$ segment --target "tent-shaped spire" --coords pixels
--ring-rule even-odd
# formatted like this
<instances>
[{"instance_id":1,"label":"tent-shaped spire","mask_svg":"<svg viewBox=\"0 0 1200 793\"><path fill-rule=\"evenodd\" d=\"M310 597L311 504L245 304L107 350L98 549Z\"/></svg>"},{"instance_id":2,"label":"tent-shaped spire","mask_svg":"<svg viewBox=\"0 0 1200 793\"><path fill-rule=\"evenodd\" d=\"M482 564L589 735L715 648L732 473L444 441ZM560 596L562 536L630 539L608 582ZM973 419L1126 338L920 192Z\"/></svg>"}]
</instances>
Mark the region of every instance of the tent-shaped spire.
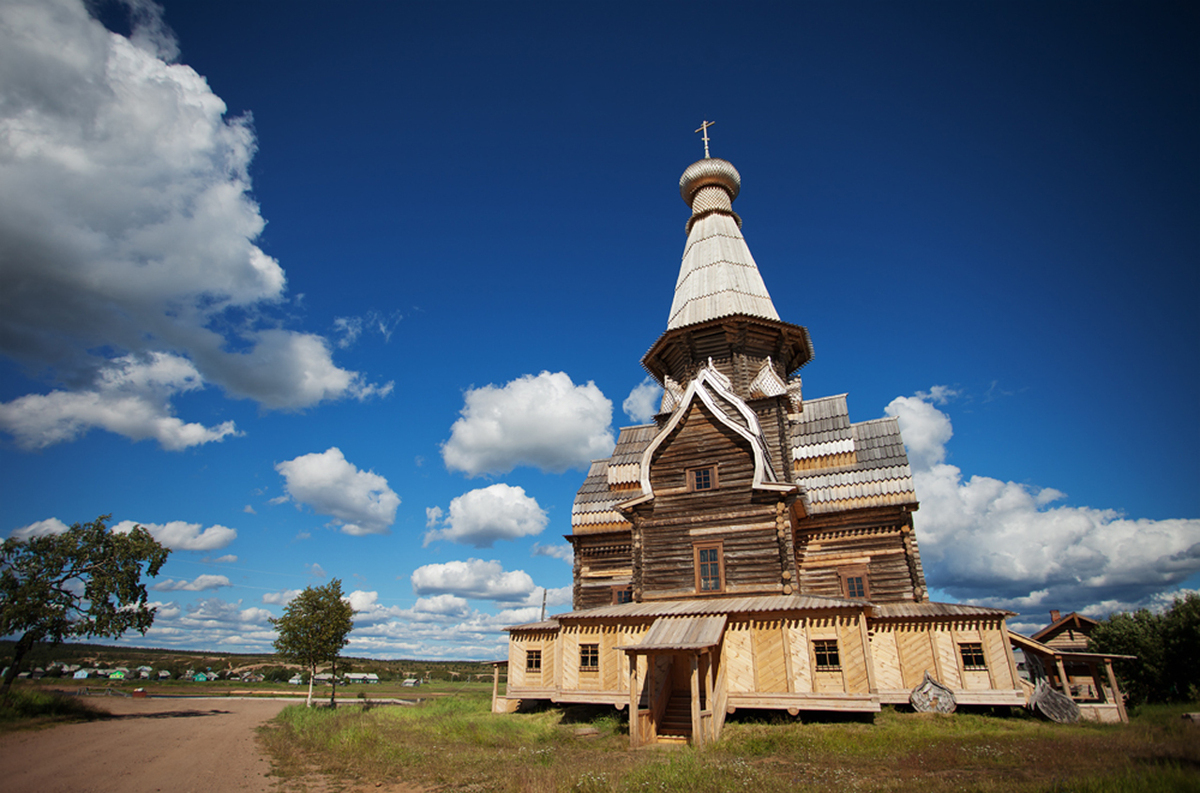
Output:
<instances>
[{"instance_id":1,"label":"tent-shaped spire","mask_svg":"<svg viewBox=\"0 0 1200 793\"><path fill-rule=\"evenodd\" d=\"M693 210L687 225L688 236L667 327L672 330L734 315L780 320L740 229L741 222L731 206L740 189L740 176L732 164L723 159L707 157L688 166L680 180L681 197Z\"/></svg>"}]
</instances>

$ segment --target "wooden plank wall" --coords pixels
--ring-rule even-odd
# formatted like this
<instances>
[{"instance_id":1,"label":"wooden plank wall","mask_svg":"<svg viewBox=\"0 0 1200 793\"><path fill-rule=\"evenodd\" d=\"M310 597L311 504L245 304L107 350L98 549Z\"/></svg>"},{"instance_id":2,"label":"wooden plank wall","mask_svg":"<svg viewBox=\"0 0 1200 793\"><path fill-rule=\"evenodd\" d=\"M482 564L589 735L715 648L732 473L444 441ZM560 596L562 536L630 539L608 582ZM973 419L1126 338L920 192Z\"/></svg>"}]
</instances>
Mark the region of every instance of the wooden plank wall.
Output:
<instances>
[{"instance_id":1,"label":"wooden plank wall","mask_svg":"<svg viewBox=\"0 0 1200 793\"><path fill-rule=\"evenodd\" d=\"M565 627L560 633L559 648L559 659L561 667L560 677L562 688L566 690L577 690L579 686L579 673L578 666L579 660L580 628L577 624ZM543 651L543 669L545 669L545 651Z\"/></svg>"},{"instance_id":2,"label":"wooden plank wall","mask_svg":"<svg viewBox=\"0 0 1200 793\"><path fill-rule=\"evenodd\" d=\"M906 686L900 660L897 638L897 626L893 624L875 625L871 630L870 635L871 654L875 667L876 684L880 690L898 690L913 687Z\"/></svg>"},{"instance_id":3,"label":"wooden plank wall","mask_svg":"<svg viewBox=\"0 0 1200 793\"><path fill-rule=\"evenodd\" d=\"M728 622L724 638L722 662L726 674L727 690L731 692L748 693L754 691L755 681L754 655L751 625L749 621Z\"/></svg>"},{"instance_id":4,"label":"wooden plank wall","mask_svg":"<svg viewBox=\"0 0 1200 793\"><path fill-rule=\"evenodd\" d=\"M787 660L785 654L782 619L773 618L768 620L751 620L751 630L754 658L755 682L757 692L788 692Z\"/></svg>"},{"instance_id":5,"label":"wooden plank wall","mask_svg":"<svg viewBox=\"0 0 1200 793\"><path fill-rule=\"evenodd\" d=\"M786 621L785 635L791 670L790 677L791 692L808 693L813 691L813 680L812 659L807 627L807 621L802 618L791 618Z\"/></svg>"},{"instance_id":6,"label":"wooden plank wall","mask_svg":"<svg viewBox=\"0 0 1200 793\"><path fill-rule=\"evenodd\" d=\"M705 405L693 403L685 420L659 448L651 464L650 476L656 499L638 510L638 532L641 540L640 563L635 569L635 585L643 598L682 596L695 593L693 542L705 539L722 539L726 592L755 593L782 593L783 567L776 524L778 495L752 492L753 458L749 443L715 419ZM717 465L718 488L709 492L687 492L686 469L707 464Z\"/></svg>"}]
</instances>

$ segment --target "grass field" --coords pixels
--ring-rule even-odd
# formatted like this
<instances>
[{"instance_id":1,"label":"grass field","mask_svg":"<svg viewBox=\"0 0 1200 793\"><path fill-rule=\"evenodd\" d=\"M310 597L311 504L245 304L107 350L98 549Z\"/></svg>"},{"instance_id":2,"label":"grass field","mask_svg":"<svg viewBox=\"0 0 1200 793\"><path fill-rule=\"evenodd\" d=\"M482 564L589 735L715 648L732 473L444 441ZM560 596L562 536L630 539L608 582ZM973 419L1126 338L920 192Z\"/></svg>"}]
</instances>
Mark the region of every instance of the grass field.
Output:
<instances>
[{"instance_id":1,"label":"grass field","mask_svg":"<svg viewBox=\"0 0 1200 793\"><path fill-rule=\"evenodd\" d=\"M588 793L650 791L696 793L803 791L890 791L1010 793L1151 793L1200 790L1200 727L1182 721L1182 712L1199 707L1142 708L1128 725L1056 725L1021 715L1002 717L960 713L945 718L886 710L869 721L804 722L760 713L731 715L719 744L704 750L655 748L629 752L626 725L614 709L581 707L497 716L489 711L489 690L470 685L456 695L433 698L416 707L346 707L336 710L289 707L261 733L278 775L300 786L313 771L327 775L333 786L405 782L438 790Z\"/></svg>"}]
</instances>

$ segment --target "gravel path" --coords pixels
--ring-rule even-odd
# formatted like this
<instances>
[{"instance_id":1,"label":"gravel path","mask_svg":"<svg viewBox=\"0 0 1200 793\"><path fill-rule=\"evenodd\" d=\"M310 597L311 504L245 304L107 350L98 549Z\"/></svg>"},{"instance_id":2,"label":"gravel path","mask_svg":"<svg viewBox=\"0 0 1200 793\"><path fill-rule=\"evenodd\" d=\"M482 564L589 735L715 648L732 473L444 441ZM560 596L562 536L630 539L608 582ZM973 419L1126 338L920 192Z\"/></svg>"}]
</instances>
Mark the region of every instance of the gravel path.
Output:
<instances>
[{"instance_id":1,"label":"gravel path","mask_svg":"<svg viewBox=\"0 0 1200 793\"><path fill-rule=\"evenodd\" d=\"M288 702L275 700L191 699L109 699L88 700L112 712L116 718L8 734L0 744L0 786L8 793L138 793L153 791L244 793L278 790L277 779L267 776L271 766L256 742L255 728L275 716Z\"/></svg>"}]
</instances>

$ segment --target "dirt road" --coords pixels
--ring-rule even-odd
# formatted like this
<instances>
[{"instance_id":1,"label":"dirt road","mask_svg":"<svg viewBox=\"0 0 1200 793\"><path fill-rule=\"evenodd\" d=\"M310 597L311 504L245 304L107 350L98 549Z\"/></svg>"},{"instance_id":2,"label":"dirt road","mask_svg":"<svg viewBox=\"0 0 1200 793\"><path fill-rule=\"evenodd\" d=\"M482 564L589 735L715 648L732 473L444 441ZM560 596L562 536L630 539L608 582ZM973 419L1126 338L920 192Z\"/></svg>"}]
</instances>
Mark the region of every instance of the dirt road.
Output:
<instances>
[{"instance_id":1,"label":"dirt road","mask_svg":"<svg viewBox=\"0 0 1200 793\"><path fill-rule=\"evenodd\" d=\"M10 734L0 743L0 786L9 793L140 793L154 791L253 793L278 789L274 778L267 776L271 765L256 743L255 728L276 715L287 703L283 701L216 699L94 699L89 701L114 713L115 718Z\"/></svg>"}]
</instances>

